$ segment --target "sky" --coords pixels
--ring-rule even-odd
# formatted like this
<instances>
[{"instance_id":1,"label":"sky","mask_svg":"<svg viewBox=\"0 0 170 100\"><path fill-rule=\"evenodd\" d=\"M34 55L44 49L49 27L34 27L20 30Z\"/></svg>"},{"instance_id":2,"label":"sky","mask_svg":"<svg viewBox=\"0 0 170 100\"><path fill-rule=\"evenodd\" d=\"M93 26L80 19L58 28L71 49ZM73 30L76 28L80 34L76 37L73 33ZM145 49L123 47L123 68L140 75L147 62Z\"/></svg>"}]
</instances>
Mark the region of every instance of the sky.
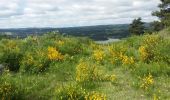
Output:
<instances>
[{"instance_id":1,"label":"sky","mask_svg":"<svg viewBox=\"0 0 170 100\"><path fill-rule=\"evenodd\" d=\"M142 18L144 22L150 22L158 19L155 17L151 16L151 12L156 10L159 3L159 0L0 0L0 28L16 28L37 27L65 27L84 26L97 25L118 24L124 24L131 23L134 18L140 17Z\"/></svg>"}]
</instances>

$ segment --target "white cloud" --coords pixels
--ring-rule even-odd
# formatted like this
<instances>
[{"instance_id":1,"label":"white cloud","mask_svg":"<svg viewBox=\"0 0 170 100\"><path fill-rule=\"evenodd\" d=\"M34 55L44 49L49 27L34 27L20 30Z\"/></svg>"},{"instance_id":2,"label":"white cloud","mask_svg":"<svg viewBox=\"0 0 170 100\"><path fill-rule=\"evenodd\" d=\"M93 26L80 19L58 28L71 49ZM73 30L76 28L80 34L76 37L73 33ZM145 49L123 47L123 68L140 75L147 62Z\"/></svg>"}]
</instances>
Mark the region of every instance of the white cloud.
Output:
<instances>
[{"instance_id":1,"label":"white cloud","mask_svg":"<svg viewBox=\"0 0 170 100\"><path fill-rule=\"evenodd\" d=\"M134 18L138 17L142 17L146 22L152 21L156 19L155 17L151 16L151 12L157 9L157 6L159 2L159 0L118 0L120 1L114 0L0 0L0 28L17 27L63 27L72 26L87 25L108 24L119 24L127 23L131 22Z\"/></svg>"}]
</instances>

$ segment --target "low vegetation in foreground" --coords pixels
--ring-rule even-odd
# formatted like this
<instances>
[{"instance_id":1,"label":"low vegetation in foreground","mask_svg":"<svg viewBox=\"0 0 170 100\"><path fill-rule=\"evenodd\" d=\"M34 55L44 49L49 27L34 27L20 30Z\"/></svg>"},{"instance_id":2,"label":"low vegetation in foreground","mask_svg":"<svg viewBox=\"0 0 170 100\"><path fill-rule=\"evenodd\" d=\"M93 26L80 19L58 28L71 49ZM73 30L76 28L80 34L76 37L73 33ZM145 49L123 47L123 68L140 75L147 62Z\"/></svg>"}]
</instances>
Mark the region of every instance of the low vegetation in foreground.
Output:
<instances>
[{"instance_id":1,"label":"low vegetation in foreground","mask_svg":"<svg viewBox=\"0 0 170 100\"><path fill-rule=\"evenodd\" d=\"M112 100L118 99L119 100L140 100L138 99L147 100L166 100L170 99L170 40L159 35L151 35L135 36L116 42L108 44L97 44L93 41L86 38L64 37L55 33L52 33L41 36L30 36L24 39L4 39L0 40L0 63L5 67L0 77L0 100L5 100L44 100Z\"/></svg>"}]
</instances>

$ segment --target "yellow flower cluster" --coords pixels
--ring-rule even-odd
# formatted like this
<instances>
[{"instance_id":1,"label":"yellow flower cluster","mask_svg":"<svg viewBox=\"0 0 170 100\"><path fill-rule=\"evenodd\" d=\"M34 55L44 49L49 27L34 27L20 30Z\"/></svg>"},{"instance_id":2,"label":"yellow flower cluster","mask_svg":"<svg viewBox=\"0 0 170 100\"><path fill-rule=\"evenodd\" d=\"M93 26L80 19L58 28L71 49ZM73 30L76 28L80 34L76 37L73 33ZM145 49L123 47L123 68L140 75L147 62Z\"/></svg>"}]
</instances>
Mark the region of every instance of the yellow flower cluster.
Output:
<instances>
[{"instance_id":1,"label":"yellow flower cluster","mask_svg":"<svg viewBox=\"0 0 170 100\"><path fill-rule=\"evenodd\" d=\"M104 51L100 50L95 50L93 54L94 59L97 61L102 61L103 60L105 56Z\"/></svg>"},{"instance_id":2,"label":"yellow flower cluster","mask_svg":"<svg viewBox=\"0 0 170 100\"><path fill-rule=\"evenodd\" d=\"M114 74L110 75L105 75L104 80L113 82L114 81L116 80L116 75Z\"/></svg>"},{"instance_id":3,"label":"yellow flower cluster","mask_svg":"<svg viewBox=\"0 0 170 100\"><path fill-rule=\"evenodd\" d=\"M102 93L94 92L96 91L88 92L84 89L82 87L78 87L74 86L70 85L72 86L66 86L63 88L58 88L57 86L57 89L55 91L58 97L56 98L59 100L80 100L78 99L85 100L106 100L106 95Z\"/></svg>"},{"instance_id":4,"label":"yellow flower cluster","mask_svg":"<svg viewBox=\"0 0 170 100\"><path fill-rule=\"evenodd\" d=\"M48 58L51 60L63 60L64 58L64 56L60 53L58 53L60 52L55 49L57 48L52 47L48 47Z\"/></svg>"},{"instance_id":5,"label":"yellow flower cluster","mask_svg":"<svg viewBox=\"0 0 170 100\"><path fill-rule=\"evenodd\" d=\"M34 59L32 55L30 54L26 54L25 58L27 58L27 61L25 62L27 65L31 65L34 64Z\"/></svg>"},{"instance_id":6,"label":"yellow flower cluster","mask_svg":"<svg viewBox=\"0 0 170 100\"><path fill-rule=\"evenodd\" d=\"M142 83L140 87L145 89L146 91L149 87L150 86L154 84L154 80L152 75L149 73L150 74L142 79Z\"/></svg>"},{"instance_id":7,"label":"yellow flower cluster","mask_svg":"<svg viewBox=\"0 0 170 100\"><path fill-rule=\"evenodd\" d=\"M155 94L153 96L153 100L160 100L160 97Z\"/></svg>"},{"instance_id":8,"label":"yellow flower cluster","mask_svg":"<svg viewBox=\"0 0 170 100\"><path fill-rule=\"evenodd\" d=\"M57 85L56 91L55 89L55 93L56 93L58 97L57 96L57 100L79 100L81 98L84 100L85 96L86 96L86 92L85 89L81 88L83 87L79 87L72 85L67 85L69 86L59 87Z\"/></svg>"},{"instance_id":9,"label":"yellow flower cluster","mask_svg":"<svg viewBox=\"0 0 170 100\"><path fill-rule=\"evenodd\" d=\"M98 69L100 68L97 67L97 65L84 61L81 59L79 63L76 67L76 81L81 82L86 81L90 81L101 80L101 77L102 71Z\"/></svg>"},{"instance_id":10,"label":"yellow flower cluster","mask_svg":"<svg viewBox=\"0 0 170 100\"><path fill-rule=\"evenodd\" d=\"M76 67L76 80L77 82L92 81L97 81L95 80L102 81L109 81L114 82L116 79L116 75L112 74L113 75L105 75L103 71L99 69L96 65L86 62L81 59L79 63Z\"/></svg>"},{"instance_id":11,"label":"yellow flower cluster","mask_svg":"<svg viewBox=\"0 0 170 100\"><path fill-rule=\"evenodd\" d=\"M124 65L128 64L126 65L130 64L134 64L134 58L133 57L123 56L122 57L122 62Z\"/></svg>"},{"instance_id":12,"label":"yellow flower cluster","mask_svg":"<svg viewBox=\"0 0 170 100\"><path fill-rule=\"evenodd\" d=\"M126 48L122 48L124 47L120 48L120 51L116 51L112 49L114 48L110 47L109 46L109 51L112 59L111 62L113 65L116 61L120 61L119 60L125 65L130 65L135 63L134 57L129 57L124 54L126 50Z\"/></svg>"},{"instance_id":13,"label":"yellow flower cluster","mask_svg":"<svg viewBox=\"0 0 170 100\"><path fill-rule=\"evenodd\" d=\"M157 35L149 35L151 36L147 36L144 40L144 44L151 45L152 45L152 46L157 44L159 40L160 41L161 40L159 36Z\"/></svg>"},{"instance_id":14,"label":"yellow flower cluster","mask_svg":"<svg viewBox=\"0 0 170 100\"><path fill-rule=\"evenodd\" d=\"M94 92L91 92L93 93L89 93L85 96L85 100L106 100L106 96L107 95L98 93Z\"/></svg>"},{"instance_id":15,"label":"yellow flower cluster","mask_svg":"<svg viewBox=\"0 0 170 100\"><path fill-rule=\"evenodd\" d=\"M124 53L120 53L120 55L119 56L122 61L123 64L126 65L134 64L135 62L133 57L129 57L125 55L122 54Z\"/></svg>"},{"instance_id":16,"label":"yellow flower cluster","mask_svg":"<svg viewBox=\"0 0 170 100\"><path fill-rule=\"evenodd\" d=\"M148 59L149 55L147 51L146 46L140 46L139 48L139 52L141 57L141 61L142 60L144 61Z\"/></svg>"},{"instance_id":17,"label":"yellow flower cluster","mask_svg":"<svg viewBox=\"0 0 170 100\"><path fill-rule=\"evenodd\" d=\"M88 65L84 62L82 61L84 60L80 60L80 63L77 65L76 70L76 81L80 82L83 81L87 80L88 76Z\"/></svg>"}]
</instances>

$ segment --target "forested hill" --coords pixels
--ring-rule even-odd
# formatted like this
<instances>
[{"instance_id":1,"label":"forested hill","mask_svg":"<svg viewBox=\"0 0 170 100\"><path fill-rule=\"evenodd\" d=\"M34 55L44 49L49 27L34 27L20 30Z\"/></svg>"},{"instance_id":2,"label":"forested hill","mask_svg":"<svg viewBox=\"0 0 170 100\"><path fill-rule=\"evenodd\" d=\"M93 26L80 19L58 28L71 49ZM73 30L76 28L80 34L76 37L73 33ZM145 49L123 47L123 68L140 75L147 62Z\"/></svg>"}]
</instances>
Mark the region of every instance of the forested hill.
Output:
<instances>
[{"instance_id":1,"label":"forested hill","mask_svg":"<svg viewBox=\"0 0 170 100\"><path fill-rule=\"evenodd\" d=\"M106 40L108 38L123 38L129 36L128 27L130 26L127 24L121 24L117 25L106 25L90 26L75 27L61 28L17 28L13 29L15 28L9 29L0 29L0 33L3 34L11 35L13 36L26 37L28 35L40 35L45 33L54 31L57 32L59 31L61 34L68 35L78 36L82 36L85 37L83 36L89 37L95 40Z\"/></svg>"}]
</instances>

